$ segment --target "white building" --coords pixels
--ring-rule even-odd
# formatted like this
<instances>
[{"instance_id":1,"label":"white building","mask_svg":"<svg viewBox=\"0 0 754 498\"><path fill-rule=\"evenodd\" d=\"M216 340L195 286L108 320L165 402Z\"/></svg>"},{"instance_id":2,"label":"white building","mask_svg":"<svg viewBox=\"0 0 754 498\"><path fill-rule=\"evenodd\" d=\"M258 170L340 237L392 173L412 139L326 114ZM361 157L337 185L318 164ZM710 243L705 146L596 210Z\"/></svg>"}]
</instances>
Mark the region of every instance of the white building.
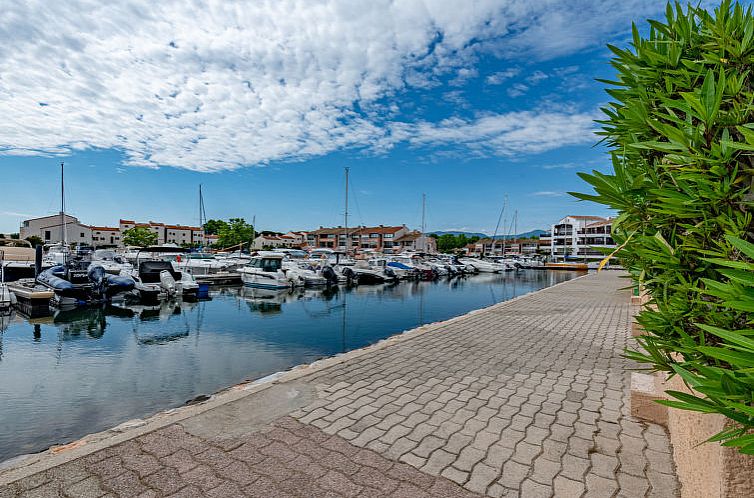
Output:
<instances>
[{"instance_id":1,"label":"white building","mask_svg":"<svg viewBox=\"0 0 754 498\"><path fill-rule=\"evenodd\" d=\"M66 240L70 243L79 244L91 244L91 230L89 226L81 224L77 218L67 214L62 219L60 214L58 214L23 221L19 231L20 238L25 239L32 236L40 237L46 243L54 243Z\"/></svg>"},{"instance_id":2,"label":"white building","mask_svg":"<svg viewBox=\"0 0 754 498\"><path fill-rule=\"evenodd\" d=\"M122 246L121 239L121 230L117 227L108 227L104 226L100 227L96 226L90 226L91 234L91 246L96 247L110 246L108 247Z\"/></svg>"},{"instance_id":3,"label":"white building","mask_svg":"<svg viewBox=\"0 0 754 498\"><path fill-rule=\"evenodd\" d=\"M294 237L287 234L283 235L260 235L253 240L251 247L254 250L261 250L265 248L291 248L300 247L302 243Z\"/></svg>"},{"instance_id":4,"label":"white building","mask_svg":"<svg viewBox=\"0 0 754 498\"><path fill-rule=\"evenodd\" d=\"M611 236L612 219L595 216L566 216L553 225L550 240L550 253L553 258L560 259L571 258L569 259L599 260L606 256L598 249L603 248L614 248L615 244Z\"/></svg>"},{"instance_id":5,"label":"white building","mask_svg":"<svg viewBox=\"0 0 754 498\"><path fill-rule=\"evenodd\" d=\"M157 235L156 245L164 245L166 241L165 225L162 223L158 223L151 221L147 223L138 223L132 220L127 220L121 219L119 222L119 227L122 234L127 230L136 227L146 228Z\"/></svg>"},{"instance_id":6,"label":"white building","mask_svg":"<svg viewBox=\"0 0 754 498\"><path fill-rule=\"evenodd\" d=\"M177 225L165 225L165 239L166 243L171 243L179 245L186 244L186 245L194 243L194 233L200 233L201 229L197 227Z\"/></svg>"}]
</instances>

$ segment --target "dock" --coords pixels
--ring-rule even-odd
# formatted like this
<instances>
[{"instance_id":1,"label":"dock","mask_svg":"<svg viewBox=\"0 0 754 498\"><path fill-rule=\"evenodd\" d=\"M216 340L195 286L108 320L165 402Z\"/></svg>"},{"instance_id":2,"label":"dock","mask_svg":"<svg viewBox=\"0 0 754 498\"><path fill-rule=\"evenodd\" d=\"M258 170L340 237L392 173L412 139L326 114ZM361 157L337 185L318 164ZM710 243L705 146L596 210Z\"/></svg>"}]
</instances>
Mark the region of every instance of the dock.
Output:
<instances>
[{"instance_id":1,"label":"dock","mask_svg":"<svg viewBox=\"0 0 754 498\"><path fill-rule=\"evenodd\" d=\"M211 285L236 285L242 283L241 275L237 272L219 272L205 275L195 275L194 277L197 283L205 283Z\"/></svg>"},{"instance_id":2,"label":"dock","mask_svg":"<svg viewBox=\"0 0 754 498\"><path fill-rule=\"evenodd\" d=\"M117 428L0 465L0 496L164 496L303 496L478 497L677 496L679 490L665 428L630 417L628 396L632 363L622 355L629 342L633 312L622 271L586 275L482 310L399 334L377 344L223 390L204 401L140 420L131 420Z\"/></svg>"}]
</instances>

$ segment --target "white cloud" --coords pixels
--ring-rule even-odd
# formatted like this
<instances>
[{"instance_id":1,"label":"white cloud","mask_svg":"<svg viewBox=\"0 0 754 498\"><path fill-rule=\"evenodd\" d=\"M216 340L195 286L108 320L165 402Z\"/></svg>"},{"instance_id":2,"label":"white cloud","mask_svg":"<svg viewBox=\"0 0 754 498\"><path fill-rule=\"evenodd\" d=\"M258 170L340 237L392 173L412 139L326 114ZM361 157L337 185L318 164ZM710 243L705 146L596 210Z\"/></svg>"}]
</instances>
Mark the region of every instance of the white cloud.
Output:
<instances>
[{"instance_id":1,"label":"white cloud","mask_svg":"<svg viewBox=\"0 0 754 498\"><path fill-rule=\"evenodd\" d=\"M36 215L27 213L11 211L0 211L0 216L14 217L25 218L32 218Z\"/></svg>"},{"instance_id":2,"label":"white cloud","mask_svg":"<svg viewBox=\"0 0 754 498\"><path fill-rule=\"evenodd\" d=\"M490 85L499 85L507 80L516 76L519 74L520 70L519 68L513 67L500 72L496 72L487 76L485 82Z\"/></svg>"},{"instance_id":3,"label":"white cloud","mask_svg":"<svg viewBox=\"0 0 754 498\"><path fill-rule=\"evenodd\" d=\"M565 195L563 192L551 191L537 191L539 192L534 192L529 195L535 196L542 197L561 197Z\"/></svg>"},{"instance_id":4,"label":"white cloud","mask_svg":"<svg viewBox=\"0 0 754 498\"><path fill-rule=\"evenodd\" d=\"M566 114L568 113L541 111L524 111L484 116L474 120L465 120L458 118L445 120L438 123L394 124L392 135L396 141L406 140L411 144L417 146L443 144L451 146L462 146L480 153L507 156L524 153L538 153L568 145L592 143L597 139L594 133L594 115L586 113Z\"/></svg>"},{"instance_id":5,"label":"white cloud","mask_svg":"<svg viewBox=\"0 0 754 498\"><path fill-rule=\"evenodd\" d=\"M507 94L513 98L523 95L529 90L528 86L522 83L515 83L507 90Z\"/></svg>"},{"instance_id":6,"label":"white cloud","mask_svg":"<svg viewBox=\"0 0 754 498\"><path fill-rule=\"evenodd\" d=\"M0 155L62 154L89 148L116 148L124 151L127 164L151 167L166 165L210 172L283 159L298 160L349 147L376 147L396 141L393 131L404 125L385 122L385 99L409 87L432 87L442 75L453 74L459 82L478 76L474 64L479 51L508 53L510 48L544 57L541 51L564 39L560 53L599 41L600 25L613 26L615 16L601 7L588 23L567 14L572 7L549 2L534 6L523 0L480 0L471 8L465 0L417 0L354 2L349 0L213 1L205 5L197 2L140 0L94 3L81 1L53 1L5 2L0 25ZM494 137L487 136L491 150L550 148L517 138L521 128L502 132L520 145L493 145ZM539 39L546 19L554 21L555 42ZM485 128L491 117L461 125L469 133ZM448 129L446 125L417 123L416 131ZM403 137L419 143L427 136ZM460 142L478 144L473 135ZM580 35L585 23L593 30ZM493 119L506 122L508 114Z\"/></svg>"}]
</instances>

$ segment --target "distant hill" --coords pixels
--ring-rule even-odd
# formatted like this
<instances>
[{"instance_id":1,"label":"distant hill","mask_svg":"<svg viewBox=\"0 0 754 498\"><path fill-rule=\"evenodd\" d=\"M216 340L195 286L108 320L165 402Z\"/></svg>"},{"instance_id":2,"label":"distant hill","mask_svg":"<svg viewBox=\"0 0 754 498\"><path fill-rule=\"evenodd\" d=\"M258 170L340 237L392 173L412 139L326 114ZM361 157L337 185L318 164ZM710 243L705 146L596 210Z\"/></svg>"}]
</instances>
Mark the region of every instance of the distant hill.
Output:
<instances>
[{"instance_id":1,"label":"distant hill","mask_svg":"<svg viewBox=\"0 0 754 498\"><path fill-rule=\"evenodd\" d=\"M491 237L491 235L476 232L447 231L436 231L428 233L430 235L434 234L439 236L447 234L457 236L462 234L468 237L474 237L474 236L482 238ZM506 237L509 239L539 237L550 232L538 229L515 235L510 235ZM503 239L507 236L497 234L496 239Z\"/></svg>"}]
</instances>

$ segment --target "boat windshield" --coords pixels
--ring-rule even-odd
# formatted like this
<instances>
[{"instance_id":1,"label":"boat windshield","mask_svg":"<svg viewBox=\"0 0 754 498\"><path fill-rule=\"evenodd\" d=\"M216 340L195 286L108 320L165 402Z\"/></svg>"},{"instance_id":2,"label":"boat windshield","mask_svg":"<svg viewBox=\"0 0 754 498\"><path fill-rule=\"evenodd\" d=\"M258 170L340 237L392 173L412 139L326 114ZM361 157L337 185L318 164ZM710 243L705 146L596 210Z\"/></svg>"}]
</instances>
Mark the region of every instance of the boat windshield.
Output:
<instances>
[{"instance_id":1,"label":"boat windshield","mask_svg":"<svg viewBox=\"0 0 754 498\"><path fill-rule=\"evenodd\" d=\"M281 268L282 260L278 258L252 258L248 266L261 269L262 271L269 272L273 272L277 271Z\"/></svg>"}]
</instances>

